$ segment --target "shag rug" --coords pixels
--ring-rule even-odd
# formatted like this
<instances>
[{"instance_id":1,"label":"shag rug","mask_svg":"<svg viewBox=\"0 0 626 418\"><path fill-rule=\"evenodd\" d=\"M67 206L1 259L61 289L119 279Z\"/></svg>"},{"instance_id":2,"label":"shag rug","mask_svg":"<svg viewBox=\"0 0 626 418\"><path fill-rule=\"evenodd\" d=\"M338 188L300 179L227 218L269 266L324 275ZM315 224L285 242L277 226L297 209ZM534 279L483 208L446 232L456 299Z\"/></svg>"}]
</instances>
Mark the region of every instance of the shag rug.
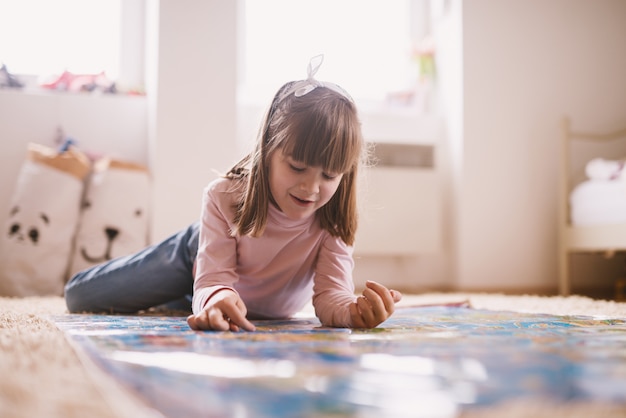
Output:
<instances>
[{"instance_id":1,"label":"shag rug","mask_svg":"<svg viewBox=\"0 0 626 418\"><path fill-rule=\"evenodd\" d=\"M159 415L113 377L94 364L76 344L76 338L67 338L57 325L72 324L76 330L76 316L67 315L63 299L56 297L42 298L0 298L0 367L3 377L0 381L0 417L153 417ZM579 297L510 296L491 294L425 294L405 297L402 306L454 303L467 300L475 310L502 311L570 316L575 315L593 316L599 319L626 318L626 304ZM621 417L626 416L626 406L623 402L613 403L606 401L578 399L565 403L525 399L501 402L460 410L457 415L472 417ZM626 338L622 326L616 338L623 342ZM613 375L620 379L624 375L622 370ZM621 368L626 364L626 354L624 354ZM624 381L617 381L618 387L623 387ZM243 416L254 416L242 410ZM434 366L423 362L422 366ZM477 371L468 364L469 370Z\"/></svg>"}]
</instances>

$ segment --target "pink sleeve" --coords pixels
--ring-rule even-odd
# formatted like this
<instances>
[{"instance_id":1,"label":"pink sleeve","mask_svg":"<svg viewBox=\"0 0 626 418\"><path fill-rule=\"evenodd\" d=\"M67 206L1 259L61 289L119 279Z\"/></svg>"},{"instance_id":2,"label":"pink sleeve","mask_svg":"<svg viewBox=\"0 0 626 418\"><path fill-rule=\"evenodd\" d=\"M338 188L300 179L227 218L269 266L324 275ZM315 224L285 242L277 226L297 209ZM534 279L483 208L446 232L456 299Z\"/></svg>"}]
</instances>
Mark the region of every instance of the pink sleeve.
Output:
<instances>
[{"instance_id":1,"label":"pink sleeve","mask_svg":"<svg viewBox=\"0 0 626 418\"><path fill-rule=\"evenodd\" d=\"M347 245L339 238L328 235L322 244L319 252L314 280L314 288L313 303L317 317L324 326L341 327L352 327L350 316L349 305L356 300L352 271L354 266L352 254L353 249Z\"/></svg>"},{"instance_id":2,"label":"pink sleeve","mask_svg":"<svg viewBox=\"0 0 626 418\"><path fill-rule=\"evenodd\" d=\"M237 242L230 232L230 221L234 213L229 201L229 194L216 190L215 181L205 189L202 204L201 219L198 248L195 269L194 289L192 307L195 314L199 313L212 295L221 289L228 288L234 291L233 286L238 280L238 276L236 272L237 254Z\"/></svg>"}]
</instances>

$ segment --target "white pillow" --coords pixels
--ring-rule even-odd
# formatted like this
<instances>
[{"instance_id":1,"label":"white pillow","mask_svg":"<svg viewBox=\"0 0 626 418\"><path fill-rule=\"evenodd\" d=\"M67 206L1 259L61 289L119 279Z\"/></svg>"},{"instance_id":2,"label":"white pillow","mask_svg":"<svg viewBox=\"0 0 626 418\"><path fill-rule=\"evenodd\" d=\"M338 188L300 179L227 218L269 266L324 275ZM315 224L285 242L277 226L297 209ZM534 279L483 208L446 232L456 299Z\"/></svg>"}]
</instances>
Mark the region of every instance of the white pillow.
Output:
<instances>
[{"instance_id":1,"label":"white pillow","mask_svg":"<svg viewBox=\"0 0 626 418\"><path fill-rule=\"evenodd\" d=\"M131 163L107 158L95 162L92 174L87 183L81 218L76 236L70 271L72 275L82 270L112 259L137 252L148 244L148 213L150 197L150 180L148 170L143 166Z\"/></svg>"},{"instance_id":2,"label":"white pillow","mask_svg":"<svg viewBox=\"0 0 626 418\"><path fill-rule=\"evenodd\" d=\"M71 146L66 152L58 152L53 149L37 144L29 144L26 158L18 175L16 186L11 201L9 215L0 240L0 294L8 296L62 295L72 248L72 244L77 225L85 179L90 169L89 158Z\"/></svg>"},{"instance_id":3,"label":"white pillow","mask_svg":"<svg viewBox=\"0 0 626 418\"><path fill-rule=\"evenodd\" d=\"M592 180L608 180L606 181L619 180L624 168L624 161L608 160L600 158L594 158L587 163L585 167L585 172L588 178Z\"/></svg>"}]
</instances>

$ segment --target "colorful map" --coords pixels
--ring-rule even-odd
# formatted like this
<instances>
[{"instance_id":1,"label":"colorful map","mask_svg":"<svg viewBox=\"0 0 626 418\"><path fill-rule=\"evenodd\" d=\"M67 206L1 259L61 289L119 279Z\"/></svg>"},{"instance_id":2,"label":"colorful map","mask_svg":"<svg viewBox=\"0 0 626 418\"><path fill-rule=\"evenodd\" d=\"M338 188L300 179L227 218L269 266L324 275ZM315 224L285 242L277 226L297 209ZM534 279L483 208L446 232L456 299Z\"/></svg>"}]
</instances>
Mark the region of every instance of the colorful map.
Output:
<instances>
[{"instance_id":1,"label":"colorful map","mask_svg":"<svg viewBox=\"0 0 626 418\"><path fill-rule=\"evenodd\" d=\"M81 315L55 316L54 320L79 350L83 350L93 361L154 408L169 417L450 417L475 407L496 404L504 401L528 399L560 403L576 400L626 403L626 319L606 319L591 317L512 313L472 309L467 307L431 306L398 309L392 318L374 330L324 329L315 318L274 321L255 321L256 332L201 332L189 330L184 317Z\"/></svg>"}]
</instances>

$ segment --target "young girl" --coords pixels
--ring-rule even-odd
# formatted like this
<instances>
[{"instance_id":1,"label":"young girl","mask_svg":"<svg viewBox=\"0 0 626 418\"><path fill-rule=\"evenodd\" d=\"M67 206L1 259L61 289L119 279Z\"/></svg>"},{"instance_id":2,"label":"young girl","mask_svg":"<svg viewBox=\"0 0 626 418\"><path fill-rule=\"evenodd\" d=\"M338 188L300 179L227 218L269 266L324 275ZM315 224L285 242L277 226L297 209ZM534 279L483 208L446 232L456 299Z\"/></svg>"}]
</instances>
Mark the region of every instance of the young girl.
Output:
<instances>
[{"instance_id":1,"label":"young girl","mask_svg":"<svg viewBox=\"0 0 626 418\"><path fill-rule=\"evenodd\" d=\"M133 255L119 258L76 274L67 284L64 292L69 312L92 311L133 312L174 301L192 294L192 313L186 321L193 330L255 330L249 319L270 319L287 318L298 312L312 298L316 315L323 325L334 327L373 328L389 318L402 295L378 283L368 281L360 297L354 295L352 250L357 224L356 195L357 170L366 152L355 105L350 96L337 85L317 81L314 77L322 59L309 63L307 80L286 83L276 94L262 124L254 151L239 162L222 178L215 180L205 189L200 221L160 243Z\"/></svg>"}]
</instances>

